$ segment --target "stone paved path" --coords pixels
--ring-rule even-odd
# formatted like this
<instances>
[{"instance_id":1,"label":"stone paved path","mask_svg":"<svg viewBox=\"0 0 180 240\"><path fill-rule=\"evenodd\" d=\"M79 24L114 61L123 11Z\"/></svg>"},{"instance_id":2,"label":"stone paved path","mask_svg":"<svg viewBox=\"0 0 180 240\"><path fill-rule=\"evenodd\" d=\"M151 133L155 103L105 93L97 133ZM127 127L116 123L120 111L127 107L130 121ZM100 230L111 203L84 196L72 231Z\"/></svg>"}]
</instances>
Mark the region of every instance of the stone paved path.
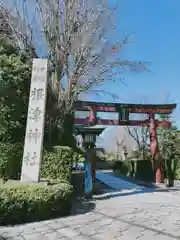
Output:
<instances>
[{"instance_id":1,"label":"stone paved path","mask_svg":"<svg viewBox=\"0 0 180 240\"><path fill-rule=\"evenodd\" d=\"M59 240L57 239L66 240L70 239L77 240L135 240L161 240L180 239L180 191L161 191L155 192L151 189L150 191L137 191L137 189L132 189L128 188L121 191L113 191L96 197L93 201L85 202L80 209L76 209L77 214L69 217L42 222L6 228L0 228L0 235L13 240ZM87 213L82 213L83 211Z\"/></svg>"}]
</instances>

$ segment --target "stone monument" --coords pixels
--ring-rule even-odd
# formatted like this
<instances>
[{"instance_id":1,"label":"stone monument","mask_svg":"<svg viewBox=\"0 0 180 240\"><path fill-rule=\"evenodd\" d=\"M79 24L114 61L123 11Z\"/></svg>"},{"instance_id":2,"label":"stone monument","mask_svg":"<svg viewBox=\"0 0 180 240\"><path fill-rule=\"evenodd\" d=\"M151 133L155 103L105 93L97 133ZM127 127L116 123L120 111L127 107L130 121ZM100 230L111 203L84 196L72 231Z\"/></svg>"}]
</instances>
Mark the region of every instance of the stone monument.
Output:
<instances>
[{"instance_id":1,"label":"stone monument","mask_svg":"<svg viewBox=\"0 0 180 240\"><path fill-rule=\"evenodd\" d=\"M26 130L24 148L21 175L21 182L27 183L36 182L40 181L39 180L40 166L42 151L43 144L44 126L46 106L47 84L47 67L48 63L47 59L34 59L33 64L31 82L28 112Z\"/></svg>"}]
</instances>

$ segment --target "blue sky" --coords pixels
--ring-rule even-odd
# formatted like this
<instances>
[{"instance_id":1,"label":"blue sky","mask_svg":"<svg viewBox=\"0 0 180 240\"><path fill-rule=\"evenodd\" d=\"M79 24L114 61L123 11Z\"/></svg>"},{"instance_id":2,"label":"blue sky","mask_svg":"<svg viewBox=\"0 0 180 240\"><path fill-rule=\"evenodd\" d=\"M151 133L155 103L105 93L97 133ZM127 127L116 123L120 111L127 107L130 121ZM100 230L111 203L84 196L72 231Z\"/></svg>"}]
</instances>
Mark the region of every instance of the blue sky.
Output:
<instances>
[{"instance_id":1,"label":"blue sky","mask_svg":"<svg viewBox=\"0 0 180 240\"><path fill-rule=\"evenodd\" d=\"M146 103L163 103L168 96L168 102L170 103L174 102L179 104L180 70L180 13L179 15L180 7L180 0L140 0L136 1L128 0L122 0L118 14L118 18L120 19L120 23L118 27L119 33L116 34L129 33L134 43L126 46L123 53L123 57L126 59L147 61L150 63L149 68L150 71L145 73L131 74L127 74L124 76L124 80L127 86L125 86L119 82L112 85L112 82L104 84L103 88L107 90L111 88L111 92L119 95L120 99L119 101L132 102L139 103L142 99ZM88 98L92 100L106 101L113 101L109 96L103 97L88 95ZM180 128L180 109L178 106L177 109L173 115L173 119Z\"/></svg>"},{"instance_id":2,"label":"blue sky","mask_svg":"<svg viewBox=\"0 0 180 240\"><path fill-rule=\"evenodd\" d=\"M103 88L107 91L109 90L119 96L119 101L126 102L138 103L143 100L146 103L163 103L168 96L168 102L170 103L174 102L179 104L179 91L180 83L179 79L180 75L180 24L180 0L122 0L110 0L111 2L120 1L120 5L117 16L119 23L117 31L117 39L125 33L130 34L132 41L131 45L127 45L122 54L124 59L131 60L139 60L146 61L150 63L148 72L135 74L133 73L124 75L124 81L127 86L123 85L120 81L113 84L111 82L103 84ZM112 101L111 96L100 96L89 94L84 96L84 100L108 101ZM178 105L177 109L173 115L173 119L180 128L180 109ZM33 11L33 7L30 8L29 9L31 15ZM30 1L33 6L34 0Z\"/></svg>"},{"instance_id":3,"label":"blue sky","mask_svg":"<svg viewBox=\"0 0 180 240\"><path fill-rule=\"evenodd\" d=\"M132 40L132 44L126 46L126 47L122 53L125 60L140 60L150 63L148 72L134 74L134 73L124 75L124 81L127 86L123 85L120 81L115 83L114 85L110 82L103 85L104 90L109 91L109 90L119 96L119 101L124 102L140 103L140 101L144 101L146 103L163 103L168 96L168 103L177 103L178 105L177 109L173 115L173 120L176 121L177 126L180 127L180 122L179 93L180 83L179 79L180 75L180 13L180 0L109 0L112 1L120 1L120 7L118 13L118 20L120 21L115 38L121 36L126 33L131 35ZM110 145L109 139L114 140L117 136L117 128L110 128L110 132L109 130L104 131L103 138L108 140L104 144L108 146ZM84 96L84 100L104 101L111 102L112 98L109 96L100 96L89 94ZM28 9L31 16L34 10L33 8L34 0L31 0L31 7ZM111 141L111 145L115 147L115 143Z\"/></svg>"}]
</instances>

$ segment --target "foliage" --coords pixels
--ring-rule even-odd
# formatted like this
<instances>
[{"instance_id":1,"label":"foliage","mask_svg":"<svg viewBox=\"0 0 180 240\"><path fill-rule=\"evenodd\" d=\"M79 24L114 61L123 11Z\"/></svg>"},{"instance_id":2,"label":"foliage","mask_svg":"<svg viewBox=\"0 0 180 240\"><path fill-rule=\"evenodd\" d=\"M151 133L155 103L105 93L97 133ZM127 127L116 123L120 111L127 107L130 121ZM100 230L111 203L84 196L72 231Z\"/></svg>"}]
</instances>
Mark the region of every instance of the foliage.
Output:
<instances>
[{"instance_id":1,"label":"foliage","mask_svg":"<svg viewBox=\"0 0 180 240\"><path fill-rule=\"evenodd\" d=\"M131 158L134 159L139 160L137 159L151 160L151 154L149 150L150 149L145 148L141 148L139 151L139 149L132 152L132 157L127 158L130 160Z\"/></svg>"},{"instance_id":2,"label":"foliage","mask_svg":"<svg viewBox=\"0 0 180 240\"><path fill-rule=\"evenodd\" d=\"M84 154L75 152L73 154L72 161L73 159L73 163L80 163L85 161L85 159Z\"/></svg>"},{"instance_id":3,"label":"foliage","mask_svg":"<svg viewBox=\"0 0 180 240\"><path fill-rule=\"evenodd\" d=\"M72 204L72 186L64 182L65 183L60 183L53 185L48 186L41 184L33 185L9 183L0 185L0 225L15 224L49 219L51 218L63 216L69 214Z\"/></svg>"},{"instance_id":4,"label":"foliage","mask_svg":"<svg viewBox=\"0 0 180 240\"><path fill-rule=\"evenodd\" d=\"M103 160L104 158L104 161L115 161L115 160L117 157L115 153L110 153L112 152L108 153L104 153L102 157Z\"/></svg>"},{"instance_id":5,"label":"foliage","mask_svg":"<svg viewBox=\"0 0 180 240\"><path fill-rule=\"evenodd\" d=\"M114 165L114 171L115 171L125 176L129 176L135 178L135 179L147 182L152 182L154 179L154 173L152 163L150 160L126 160L124 161L116 161Z\"/></svg>"},{"instance_id":6,"label":"foliage","mask_svg":"<svg viewBox=\"0 0 180 240\"><path fill-rule=\"evenodd\" d=\"M1 143L0 144L0 178L4 179L2 180L4 181L10 179L20 179L21 163L22 162L23 146L20 144Z\"/></svg>"},{"instance_id":7,"label":"foliage","mask_svg":"<svg viewBox=\"0 0 180 240\"><path fill-rule=\"evenodd\" d=\"M147 182L154 182L155 178L154 173L152 161L148 160L138 160L137 162L136 160L135 167L135 171L134 176L136 179L141 180Z\"/></svg>"},{"instance_id":8,"label":"foliage","mask_svg":"<svg viewBox=\"0 0 180 240\"><path fill-rule=\"evenodd\" d=\"M176 180L180 180L180 162L178 162L176 166L175 176L174 179Z\"/></svg>"},{"instance_id":9,"label":"foliage","mask_svg":"<svg viewBox=\"0 0 180 240\"><path fill-rule=\"evenodd\" d=\"M103 156L100 157L96 155L96 164L95 162L96 166L96 169L105 169L103 170L108 169L106 170L112 169L114 161L111 159L109 159Z\"/></svg>"},{"instance_id":10,"label":"foliage","mask_svg":"<svg viewBox=\"0 0 180 240\"><path fill-rule=\"evenodd\" d=\"M27 116L28 104L29 91L30 79L30 71L31 71L29 63L27 62L27 58L26 54L17 47L11 39L0 37L0 67L1 65L0 74L0 141L7 142L19 142L23 140L25 133L26 120Z\"/></svg>"},{"instance_id":11,"label":"foliage","mask_svg":"<svg viewBox=\"0 0 180 240\"><path fill-rule=\"evenodd\" d=\"M73 151L70 147L60 146L55 146L57 147L53 147L50 151L50 149L44 151L41 166L41 178L46 179L65 179L69 181L71 176L71 169L73 158Z\"/></svg>"},{"instance_id":12,"label":"foliage","mask_svg":"<svg viewBox=\"0 0 180 240\"><path fill-rule=\"evenodd\" d=\"M117 171L121 174L125 175L129 175L130 171L129 167L128 169L127 161L115 161L114 163L113 170L116 171Z\"/></svg>"},{"instance_id":13,"label":"foliage","mask_svg":"<svg viewBox=\"0 0 180 240\"><path fill-rule=\"evenodd\" d=\"M178 171L179 173L180 161L180 132L175 128L172 128L168 129L161 129L161 134L160 139L161 137L160 145L160 149L161 155L163 158L165 162L165 167L166 177L170 179L175 179L177 176Z\"/></svg>"},{"instance_id":14,"label":"foliage","mask_svg":"<svg viewBox=\"0 0 180 240\"><path fill-rule=\"evenodd\" d=\"M50 180L51 179L64 179L69 181L71 176L71 167L73 162L83 162L84 158L83 154L75 152L69 147L62 146L53 147L44 150L41 165L41 178ZM12 179L16 180L20 179L21 169L22 164L23 146L22 144L0 143L0 177L4 180Z\"/></svg>"}]
</instances>

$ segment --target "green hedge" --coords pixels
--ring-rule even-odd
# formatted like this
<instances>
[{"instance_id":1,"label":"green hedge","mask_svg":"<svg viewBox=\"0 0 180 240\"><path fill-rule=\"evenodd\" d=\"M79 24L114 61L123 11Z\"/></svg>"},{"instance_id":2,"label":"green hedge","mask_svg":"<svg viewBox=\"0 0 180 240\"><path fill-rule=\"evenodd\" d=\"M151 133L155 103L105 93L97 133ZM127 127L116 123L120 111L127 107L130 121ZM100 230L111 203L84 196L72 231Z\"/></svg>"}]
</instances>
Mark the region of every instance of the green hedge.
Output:
<instances>
[{"instance_id":1,"label":"green hedge","mask_svg":"<svg viewBox=\"0 0 180 240\"><path fill-rule=\"evenodd\" d=\"M139 180L141 180L147 182L154 182L155 180L155 176L152 163L150 160L138 160L137 162L136 160L135 169L135 173L134 177Z\"/></svg>"},{"instance_id":2,"label":"green hedge","mask_svg":"<svg viewBox=\"0 0 180 240\"><path fill-rule=\"evenodd\" d=\"M54 147L50 150L47 151L47 150L44 151L42 160L41 165L41 178L46 179L64 179L69 181L71 177L71 168L73 159L73 155L74 153L72 149L73 148L62 146L58 146Z\"/></svg>"},{"instance_id":3,"label":"green hedge","mask_svg":"<svg viewBox=\"0 0 180 240\"><path fill-rule=\"evenodd\" d=\"M178 162L176 169L175 178L176 180L180 180L180 162Z\"/></svg>"},{"instance_id":4,"label":"green hedge","mask_svg":"<svg viewBox=\"0 0 180 240\"><path fill-rule=\"evenodd\" d=\"M64 179L69 181L71 177L71 167L73 162L83 162L84 158L83 154L78 153L74 152L72 148L64 146L57 146L50 148L43 151L41 166L41 178L46 179ZM22 162L23 150L23 144L0 143L0 178L9 179L19 180L20 178Z\"/></svg>"},{"instance_id":5,"label":"green hedge","mask_svg":"<svg viewBox=\"0 0 180 240\"><path fill-rule=\"evenodd\" d=\"M72 206L72 186L65 182L63 183L59 183L54 185L46 186L42 184L34 184L30 185L24 184L8 184L8 183L0 185L0 225L17 224L35 221L45 220L56 217L64 216L69 214Z\"/></svg>"},{"instance_id":6,"label":"green hedge","mask_svg":"<svg viewBox=\"0 0 180 240\"><path fill-rule=\"evenodd\" d=\"M165 160L164 164L165 172L164 170L165 176L165 178L168 178L176 180L180 180L180 163L178 159L168 159L170 160Z\"/></svg>"},{"instance_id":7,"label":"green hedge","mask_svg":"<svg viewBox=\"0 0 180 240\"><path fill-rule=\"evenodd\" d=\"M147 182L151 182L154 181L154 173L152 163L150 160L127 160L123 161L116 161L114 165L113 169L123 175L126 176L134 177L135 179Z\"/></svg>"},{"instance_id":8,"label":"green hedge","mask_svg":"<svg viewBox=\"0 0 180 240\"><path fill-rule=\"evenodd\" d=\"M23 150L23 146L24 145L20 144L0 143L0 178L7 179L16 179L14 180L20 179L21 166Z\"/></svg>"},{"instance_id":9,"label":"green hedge","mask_svg":"<svg viewBox=\"0 0 180 240\"><path fill-rule=\"evenodd\" d=\"M73 162L74 163L80 163L85 161L85 158L83 153L73 152L73 160L72 158Z\"/></svg>"}]
</instances>

